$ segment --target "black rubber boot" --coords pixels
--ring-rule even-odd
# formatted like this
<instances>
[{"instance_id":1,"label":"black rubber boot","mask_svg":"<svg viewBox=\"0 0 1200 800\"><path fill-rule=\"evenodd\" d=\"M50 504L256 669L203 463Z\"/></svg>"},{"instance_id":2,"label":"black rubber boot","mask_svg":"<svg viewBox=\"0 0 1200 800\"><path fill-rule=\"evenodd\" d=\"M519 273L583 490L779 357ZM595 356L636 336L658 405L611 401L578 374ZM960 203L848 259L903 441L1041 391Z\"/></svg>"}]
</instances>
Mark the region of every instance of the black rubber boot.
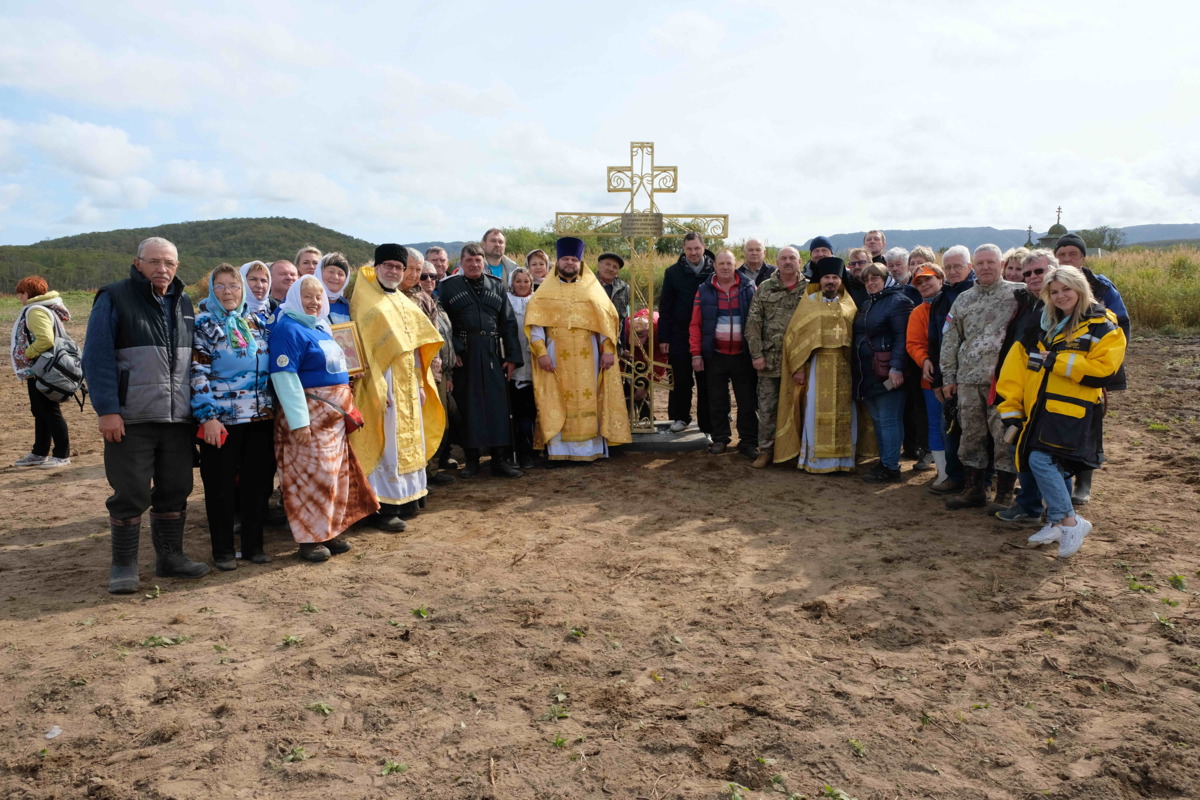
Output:
<instances>
[{"instance_id":1,"label":"black rubber boot","mask_svg":"<svg viewBox=\"0 0 1200 800\"><path fill-rule=\"evenodd\" d=\"M108 592L115 594L130 594L138 591L139 581L138 554L141 524L141 516L126 520L118 520L110 517L112 559L110 569Z\"/></svg>"},{"instance_id":2,"label":"black rubber boot","mask_svg":"<svg viewBox=\"0 0 1200 800\"><path fill-rule=\"evenodd\" d=\"M160 513L150 512L151 537L156 551L156 577L199 578L210 572L207 564L190 560L183 550L183 539L186 516L185 512L166 512Z\"/></svg>"},{"instance_id":3,"label":"black rubber boot","mask_svg":"<svg viewBox=\"0 0 1200 800\"><path fill-rule=\"evenodd\" d=\"M1012 505L1014 489L1017 475L1013 473L997 472L995 494L993 502L988 507L988 514L991 515L1006 510Z\"/></svg>"},{"instance_id":4,"label":"black rubber boot","mask_svg":"<svg viewBox=\"0 0 1200 800\"><path fill-rule=\"evenodd\" d=\"M1074 506L1086 505L1090 500L1093 471L1092 469L1086 469L1078 472L1074 477L1074 482L1071 500Z\"/></svg>"},{"instance_id":5,"label":"black rubber boot","mask_svg":"<svg viewBox=\"0 0 1200 800\"><path fill-rule=\"evenodd\" d=\"M962 493L956 496L948 498L944 503L947 510L956 510L986 506L987 502L985 486L987 470L965 467L965 484Z\"/></svg>"}]
</instances>

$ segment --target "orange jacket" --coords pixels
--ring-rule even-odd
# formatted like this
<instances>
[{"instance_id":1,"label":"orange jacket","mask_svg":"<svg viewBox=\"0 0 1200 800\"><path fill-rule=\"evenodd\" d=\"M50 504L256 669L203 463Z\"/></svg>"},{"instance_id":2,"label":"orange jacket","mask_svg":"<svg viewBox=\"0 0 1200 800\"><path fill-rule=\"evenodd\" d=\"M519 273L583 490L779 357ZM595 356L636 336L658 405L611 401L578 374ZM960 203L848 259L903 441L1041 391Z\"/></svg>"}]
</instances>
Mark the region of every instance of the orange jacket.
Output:
<instances>
[{"instance_id":1,"label":"orange jacket","mask_svg":"<svg viewBox=\"0 0 1200 800\"><path fill-rule=\"evenodd\" d=\"M909 355L922 371L925 360L930 358L928 348L928 329L931 304L927 302L922 302L914 309L909 318L906 336L906 348ZM931 383L922 377L920 386L925 389L932 389Z\"/></svg>"}]
</instances>

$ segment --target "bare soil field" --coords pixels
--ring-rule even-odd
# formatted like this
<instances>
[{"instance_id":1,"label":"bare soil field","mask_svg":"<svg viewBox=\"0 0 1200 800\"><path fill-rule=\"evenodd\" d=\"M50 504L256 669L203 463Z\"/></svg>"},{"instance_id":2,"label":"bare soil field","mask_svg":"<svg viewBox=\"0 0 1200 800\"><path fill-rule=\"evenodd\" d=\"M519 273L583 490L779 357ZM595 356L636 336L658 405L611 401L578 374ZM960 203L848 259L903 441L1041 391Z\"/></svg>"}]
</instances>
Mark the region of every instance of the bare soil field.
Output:
<instances>
[{"instance_id":1,"label":"bare soil field","mask_svg":"<svg viewBox=\"0 0 1200 800\"><path fill-rule=\"evenodd\" d=\"M285 529L267 531L274 562L190 581L155 578L148 534L141 549L142 592L119 598L105 593L109 553L101 445L92 411L68 410L75 450L71 467L55 471L5 467L0 477L0 799L335 798L650 798L1194 798L1200 795L1200 542L1200 340L1148 338L1132 344L1129 392L1113 396L1106 447L1110 460L1084 513L1096 526L1078 556L1065 562L1024 543L1031 529L1008 527L977 512L948 512L924 490L932 475L904 470L905 483L876 487L852 477L811 476L789 469L752 470L739 455L625 453L598 465L534 471L518 481L478 478L438 490L403 535L352 530L353 551L320 566L301 562ZM11 377L0 383L1 464L27 453L33 434L24 387ZM210 558L199 476L189 511L187 546L192 557Z\"/></svg>"}]
</instances>

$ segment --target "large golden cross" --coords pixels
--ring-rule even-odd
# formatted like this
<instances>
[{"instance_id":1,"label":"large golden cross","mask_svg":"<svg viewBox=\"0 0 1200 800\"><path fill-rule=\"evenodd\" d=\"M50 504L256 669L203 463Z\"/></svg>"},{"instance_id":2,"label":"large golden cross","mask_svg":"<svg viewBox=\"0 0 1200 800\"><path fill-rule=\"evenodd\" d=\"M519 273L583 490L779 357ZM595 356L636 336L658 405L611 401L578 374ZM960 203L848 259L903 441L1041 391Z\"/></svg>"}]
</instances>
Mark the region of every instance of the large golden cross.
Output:
<instances>
[{"instance_id":1,"label":"large golden cross","mask_svg":"<svg viewBox=\"0 0 1200 800\"><path fill-rule=\"evenodd\" d=\"M654 166L654 142L630 142L630 166L609 166L607 172L608 192L629 194L629 199L622 213L557 212L555 222L556 234L582 237L617 236L627 239L629 252L628 274L631 292L631 314L643 309L654 309L654 267L649 261L639 260L634 244L645 241L648 252L653 253L657 238L681 238L693 230L708 239L724 239L728 234L728 214L662 214L654 199L655 193L675 193L677 189L677 167ZM653 359L650 363L636 362L630 357L622 358L623 374L631 383L648 389L649 411L647 417L635 413L634 393L630 392L629 407L633 432L654 432L654 383L671 388L673 379L668 363L656 360L654 326L651 326L647 348ZM655 367L664 368L663 379L658 379Z\"/></svg>"}]
</instances>

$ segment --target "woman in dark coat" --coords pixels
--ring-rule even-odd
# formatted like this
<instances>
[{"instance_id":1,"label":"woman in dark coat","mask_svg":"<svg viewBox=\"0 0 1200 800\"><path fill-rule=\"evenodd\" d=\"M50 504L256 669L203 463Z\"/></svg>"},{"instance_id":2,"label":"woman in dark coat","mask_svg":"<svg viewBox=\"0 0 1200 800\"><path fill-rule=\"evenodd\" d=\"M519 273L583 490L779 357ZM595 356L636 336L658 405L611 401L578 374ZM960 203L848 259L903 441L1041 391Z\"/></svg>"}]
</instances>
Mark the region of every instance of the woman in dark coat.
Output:
<instances>
[{"instance_id":1,"label":"woman in dark coat","mask_svg":"<svg viewBox=\"0 0 1200 800\"><path fill-rule=\"evenodd\" d=\"M876 468L864 476L865 481L873 483L900 482L899 460L903 434L904 392L900 390L905 380L906 338L908 318L914 306L898 286L886 287L888 271L883 265L874 263L861 270L860 277L867 291L867 298L860 306L854 325L854 398L865 402L872 419L881 460Z\"/></svg>"}]
</instances>

